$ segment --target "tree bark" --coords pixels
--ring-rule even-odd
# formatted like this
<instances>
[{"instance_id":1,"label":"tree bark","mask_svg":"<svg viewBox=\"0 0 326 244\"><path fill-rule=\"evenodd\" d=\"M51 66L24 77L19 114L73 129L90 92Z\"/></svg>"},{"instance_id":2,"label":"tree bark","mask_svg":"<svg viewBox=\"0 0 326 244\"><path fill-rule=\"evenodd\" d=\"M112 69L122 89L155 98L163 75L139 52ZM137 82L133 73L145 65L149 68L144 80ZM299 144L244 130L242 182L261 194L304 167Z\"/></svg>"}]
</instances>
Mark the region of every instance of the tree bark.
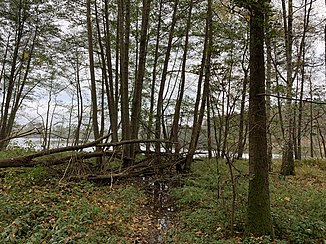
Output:
<instances>
[{"instance_id":1,"label":"tree bark","mask_svg":"<svg viewBox=\"0 0 326 244\"><path fill-rule=\"evenodd\" d=\"M120 60L120 79L121 109L121 114L122 136L122 140L129 140L131 137L130 123L129 114L129 58L130 21L130 0L122 0L118 2L119 16L119 28ZM132 163L131 154L131 148L128 144L123 146L123 153L126 157L123 163L123 167L128 167Z\"/></svg>"},{"instance_id":2,"label":"tree bark","mask_svg":"<svg viewBox=\"0 0 326 244\"><path fill-rule=\"evenodd\" d=\"M144 78L146 59L147 41L148 35L149 19L151 0L143 0L142 18L141 33L140 41L139 54L138 66L134 88L134 92L132 105L131 118L132 121L131 126L131 139L137 139L138 137L139 126L140 122L140 118L142 99L143 84ZM131 154L133 155L136 148L132 147Z\"/></svg>"},{"instance_id":3,"label":"tree bark","mask_svg":"<svg viewBox=\"0 0 326 244\"><path fill-rule=\"evenodd\" d=\"M111 47L111 41L110 34L111 36L109 25L109 13L108 0L105 0L104 10L105 30L104 37L105 35L105 51L107 63L108 77L108 83L104 84L106 85L106 89L108 102L108 107L109 111L110 123L112 134L112 142L117 142L118 140L118 107L117 109L114 93L114 89L113 68L112 62ZM116 54L117 58L118 56L118 51ZM117 40L119 40L119 38L117 35Z\"/></svg>"},{"instance_id":4,"label":"tree bark","mask_svg":"<svg viewBox=\"0 0 326 244\"><path fill-rule=\"evenodd\" d=\"M247 90L249 68L245 68L245 59L248 48L246 44L242 59L242 69L244 73L244 75L242 87L242 92L241 99L240 112L239 117L240 115L239 124L239 133L238 140L237 159L243 158L242 157L244 151L245 141L245 137L244 133L245 133L244 129L245 125L245 106Z\"/></svg>"},{"instance_id":5,"label":"tree bark","mask_svg":"<svg viewBox=\"0 0 326 244\"><path fill-rule=\"evenodd\" d=\"M281 173L283 175L294 175L294 156L293 154L294 150L293 133L294 123L292 103L291 99L293 95L292 89L293 85L293 79L292 75L293 73L292 54L293 36L293 32L292 28L293 24L293 4L292 0L288 0L288 13L286 10L285 0L282 0L283 18L285 38L286 56L286 71L287 75L286 80L286 96L287 98L285 106L285 114L286 118L285 121L286 125L285 130L285 136L284 140L282 160Z\"/></svg>"},{"instance_id":6,"label":"tree bark","mask_svg":"<svg viewBox=\"0 0 326 244\"><path fill-rule=\"evenodd\" d=\"M161 129L163 118L163 94L164 92L167 75L167 71L170 58L170 55L172 47L172 42L174 35L175 26L177 19L177 12L179 0L174 0L173 13L172 20L169 33L167 48L165 55L164 63L162 73L157 101L156 115L155 128L155 138L160 140L161 136ZM156 143L155 148L156 153L159 155L160 153L160 144Z\"/></svg>"},{"instance_id":7,"label":"tree bark","mask_svg":"<svg viewBox=\"0 0 326 244\"><path fill-rule=\"evenodd\" d=\"M265 40L266 44L266 52L267 56L266 63L266 94L271 94L272 76L271 78L272 66L272 59L271 40L271 36L269 28L270 23L268 14L266 14L266 17L265 26L269 27L267 28ZM267 126L266 130L267 134L267 158L269 167L269 171L272 171L272 136L270 128L271 118L271 99L268 95L266 98L266 116Z\"/></svg>"},{"instance_id":8,"label":"tree bark","mask_svg":"<svg viewBox=\"0 0 326 244\"><path fill-rule=\"evenodd\" d=\"M159 54L160 34L161 25L162 21L161 19L162 15L162 0L160 0L159 3L158 22L156 30L157 30L156 37L153 66L152 75L151 87L150 100L150 105L148 122L147 127L147 139L151 139L155 131L153 124L154 120L154 106L155 86L156 82L157 70ZM150 144L146 144L146 150L149 154L150 150Z\"/></svg>"},{"instance_id":9,"label":"tree bark","mask_svg":"<svg viewBox=\"0 0 326 244\"><path fill-rule=\"evenodd\" d=\"M87 23L88 43L89 63L89 67L91 79L91 91L92 111L92 121L94 137L97 140L100 136L98 122L98 118L97 114L98 110L97 105L97 92L96 88L95 67L94 61L93 40L92 22L91 15L91 0L87 0Z\"/></svg>"},{"instance_id":10,"label":"tree bark","mask_svg":"<svg viewBox=\"0 0 326 244\"><path fill-rule=\"evenodd\" d=\"M186 171L190 171L193 158L196 149L201 128L206 106L206 104L209 94L209 88L211 68L211 59L213 42L212 25L212 0L208 0L207 7L207 12L205 32L205 40L203 54L202 67L201 69L205 71L205 75L203 91L201 98L201 103L200 108L198 111L198 116L195 114L190 144L186 158L184 169ZM199 90L196 91L200 94ZM198 93L196 97L198 98ZM201 79L201 77L198 78Z\"/></svg>"},{"instance_id":11,"label":"tree bark","mask_svg":"<svg viewBox=\"0 0 326 244\"><path fill-rule=\"evenodd\" d=\"M112 134L108 134L94 141L80 145L74 146L70 146L52 149L40 151L29 155L12 158L0 160L0 168L15 167L32 167L38 165L56 165L66 163L69 159L73 157L79 160L96 157L97 158L104 156L114 156L117 158L122 158L126 156L120 153L121 152L103 150L105 151L85 152L78 152L78 150L96 146L101 147L106 147L108 148L112 146L114 147L124 145L128 145L140 143L154 142L161 143L171 143L170 141L162 140L131 140L101 144L101 140L108 138ZM39 161L33 160L45 156L65 152L70 152L72 151L76 151L74 155L60 157L56 157L52 159L46 159Z\"/></svg>"},{"instance_id":12,"label":"tree bark","mask_svg":"<svg viewBox=\"0 0 326 244\"><path fill-rule=\"evenodd\" d=\"M268 174L269 170L267 155L266 119L266 107L265 96L258 95L265 91L264 37L264 18L267 8L268 1L251 1L250 10L250 80L249 103L249 171L250 175L248 199L247 222L246 231L248 235L260 236L267 235L273 235L272 220L270 206L269 183L269 178Z\"/></svg>"},{"instance_id":13,"label":"tree bark","mask_svg":"<svg viewBox=\"0 0 326 244\"><path fill-rule=\"evenodd\" d=\"M188 51L189 37L189 33L191 25L191 20L193 4L192 0L191 1L188 12L187 23L185 33L186 31L185 36L184 49L182 61L181 76L181 80L180 82L178 95L176 103L174 115L172 124L170 140L175 142L179 141L178 140L179 122L180 120L181 107L184 95L185 84L186 80L186 66ZM175 153L178 154L180 150L180 146L178 142L175 148Z\"/></svg>"},{"instance_id":14,"label":"tree bark","mask_svg":"<svg viewBox=\"0 0 326 244\"><path fill-rule=\"evenodd\" d=\"M311 0L308 6L307 0L305 0L304 5L304 20L303 27L304 25L300 47L298 61L298 69L300 66L301 76L300 88L299 103L298 109L297 130L297 138L294 139L296 139L297 151L296 159L301 160L302 156L301 140L302 128L303 103L304 87L305 78L306 73L305 69L306 53L306 36L309 24L311 11L312 11L312 5L313 1Z\"/></svg>"}]
</instances>

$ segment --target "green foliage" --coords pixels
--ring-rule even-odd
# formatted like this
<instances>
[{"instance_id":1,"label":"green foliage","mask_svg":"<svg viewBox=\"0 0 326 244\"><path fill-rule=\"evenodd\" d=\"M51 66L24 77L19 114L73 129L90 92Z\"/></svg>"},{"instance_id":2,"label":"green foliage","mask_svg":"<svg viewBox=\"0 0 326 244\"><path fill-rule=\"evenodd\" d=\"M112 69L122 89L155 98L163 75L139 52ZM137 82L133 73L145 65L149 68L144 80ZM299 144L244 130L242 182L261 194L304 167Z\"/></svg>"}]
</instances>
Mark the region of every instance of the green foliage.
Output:
<instances>
[{"instance_id":1,"label":"green foliage","mask_svg":"<svg viewBox=\"0 0 326 244\"><path fill-rule=\"evenodd\" d=\"M0 151L0 158L7 158L23 156L29 154L27 153L35 152L32 149L32 147L23 148L15 144L10 144L7 150Z\"/></svg>"},{"instance_id":2,"label":"green foliage","mask_svg":"<svg viewBox=\"0 0 326 244\"><path fill-rule=\"evenodd\" d=\"M130 225L142 198L144 198L144 194L133 186L113 188L106 186L100 187L94 184L87 182L78 182L59 183L54 179L49 179L41 185L36 185L35 180L39 177L44 176L41 169L36 168L24 173L14 173L13 170L8 171L5 178L1 179L0 196L0 243L128 243L127 239L131 232ZM18 180L23 174L26 179L34 179L34 184L20 183L20 187L4 187L4 182L12 184L14 180Z\"/></svg>"},{"instance_id":3,"label":"green foliage","mask_svg":"<svg viewBox=\"0 0 326 244\"><path fill-rule=\"evenodd\" d=\"M317 167L322 170L326 170L326 161L325 159L315 158L306 158L300 161L296 161L296 164L300 165L301 167L305 166L312 167Z\"/></svg>"},{"instance_id":4,"label":"green foliage","mask_svg":"<svg viewBox=\"0 0 326 244\"><path fill-rule=\"evenodd\" d=\"M184 186L172 189L172 193L176 198L176 220L167 236L170 243L322 243L326 234L326 208L324 201L326 194L324 187L326 182L325 172L314 164L300 164L297 168L297 175L286 178L282 178L276 173L270 175L270 187L273 223L276 239L272 240L268 235L257 238L243 236L246 217L246 209L248 186L248 162L243 160L234 162L234 180L236 187L235 218L233 224L233 235L230 231L232 203L232 187L227 164L221 160L218 164L214 161L205 160L194 163L193 173L184 180ZM150 218L142 215L141 209L146 198L144 192L134 185L130 184L126 186L122 185L113 187L96 185L88 182L72 182L58 183L57 179L52 179L44 167L36 167L27 169L6 169L1 172L0 185L0 243L131 243L134 232L137 228L135 224ZM280 168L280 162L275 162L274 170Z\"/></svg>"},{"instance_id":5,"label":"green foliage","mask_svg":"<svg viewBox=\"0 0 326 244\"><path fill-rule=\"evenodd\" d=\"M44 167L40 166L39 166L31 168L18 170L16 169L8 169L8 170L4 172L5 176L4 178L3 187L9 189L13 188L14 189L18 189L22 187L28 187L39 183L45 179L47 175L47 171Z\"/></svg>"},{"instance_id":6,"label":"green foliage","mask_svg":"<svg viewBox=\"0 0 326 244\"><path fill-rule=\"evenodd\" d=\"M206 161L194 163L193 174L185 182L185 186L175 189L173 192L177 199L177 206L180 211L178 214L180 221L176 227L171 233L175 242L180 243L298 243L322 243L324 237L326 233L326 205L323 203L326 198L326 193L324 187L326 180L324 176L326 173L314 164L309 165L303 164L297 168L297 176L284 179L280 178L277 173L270 175L271 205L274 228L276 236L276 240L272 240L270 236L265 236L257 238L244 238L243 234L246 218L246 208L248 185L247 169L248 165L247 161L239 161L235 162L236 171L235 180L237 194L236 199L236 211L234 225L234 235L230 234L230 224L232 197L232 192L229 174L227 167L224 162L220 162L219 167L219 175L215 163ZM275 169L279 168L281 162L275 162Z\"/></svg>"}]
</instances>

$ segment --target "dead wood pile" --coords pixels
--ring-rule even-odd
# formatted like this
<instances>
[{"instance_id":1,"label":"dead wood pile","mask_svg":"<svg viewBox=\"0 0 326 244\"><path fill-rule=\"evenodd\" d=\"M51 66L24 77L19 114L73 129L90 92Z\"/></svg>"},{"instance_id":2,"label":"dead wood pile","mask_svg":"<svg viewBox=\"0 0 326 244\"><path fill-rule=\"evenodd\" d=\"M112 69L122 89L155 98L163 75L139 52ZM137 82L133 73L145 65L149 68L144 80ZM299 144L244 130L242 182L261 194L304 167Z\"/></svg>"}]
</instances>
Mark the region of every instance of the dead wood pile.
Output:
<instances>
[{"instance_id":1,"label":"dead wood pile","mask_svg":"<svg viewBox=\"0 0 326 244\"><path fill-rule=\"evenodd\" d=\"M95 141L75 146L71 146L58 148L36 152L28 155L4 159L0 159L0 168L17 167L33 167L38 165L49 166L67 163L73 161L78 168L78 162L82 162L84 159L106 157L111 159L109 160L116 159L123 160L123 157L119 148L121 145L137 143L149 143L153 142L168 143L172 143L165 140L134 140L122 141L114 143L102 143L102 141L110 135L107 135ZM145 158L137 162L136 160L130 167L108 172L101 174L91 174L75 177L76 178L84 178L90 180L109 180L114 178L135 177L133 176L150 175L160 173L167 169L175 168L174 166L182 164L185 158L180 155L165 153L161 153L158 155L153 153L151 154L146 154ZM95 146L97 149L92 152L86 152L81 150ZM45 157L50 155L55 155L55 157ZM110 148L115 148L112 150L107 150ZM68 154L65 152L71 152ZM63 155L59 153L65 153Z\"/></svg>"}]
</instances>

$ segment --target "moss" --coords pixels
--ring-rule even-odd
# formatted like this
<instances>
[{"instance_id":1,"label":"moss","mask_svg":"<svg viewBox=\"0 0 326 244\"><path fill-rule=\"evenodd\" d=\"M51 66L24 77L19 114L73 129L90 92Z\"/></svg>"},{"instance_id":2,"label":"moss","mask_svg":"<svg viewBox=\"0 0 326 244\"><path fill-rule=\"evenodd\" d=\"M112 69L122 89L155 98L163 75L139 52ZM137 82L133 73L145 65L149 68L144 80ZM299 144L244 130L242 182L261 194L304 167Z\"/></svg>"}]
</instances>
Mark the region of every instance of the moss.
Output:
<instances>
[{"instance_id":1,"label":"moss","mask_svg":"<svg viewBox=\"0 0 326 244\"><path fill-rule=\"evenodd\" d=\"M247 236L251 234L255 236L259 236L268 235L273 236L272 219L271 215L269 191L269 184L262 175L256 174L249 182L248 206L247 219L246 234Z\"/></svg>"}]
</instances>

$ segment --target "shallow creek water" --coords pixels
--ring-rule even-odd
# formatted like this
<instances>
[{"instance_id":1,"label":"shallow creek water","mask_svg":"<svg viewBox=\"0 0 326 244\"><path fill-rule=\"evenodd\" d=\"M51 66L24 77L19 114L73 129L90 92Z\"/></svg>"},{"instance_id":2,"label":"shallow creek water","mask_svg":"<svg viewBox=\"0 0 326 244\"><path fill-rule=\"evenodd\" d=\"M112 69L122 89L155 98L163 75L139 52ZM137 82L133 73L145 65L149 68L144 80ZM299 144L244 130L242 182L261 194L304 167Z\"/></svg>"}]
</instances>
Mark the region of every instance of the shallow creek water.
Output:
<instances>
[{"instance_id":1,"label":"shallow creek water","mask_svg":"<svg viewBox=\"0 0 326 244\"><path fill-rule=\"evenodd\" d=\"M147 187L147 192L151 199L149 201L153 223L154 228L151 228L148 239L148 243L154 244L154 243L158 244L165 243L168 230L172 227L172 222L175 209L175 200L170 193L171 188L176 185L177 182L169 179L156 179L151 177L147 178L144 177L143 180Z\"/></svg>"}]
</instances>

